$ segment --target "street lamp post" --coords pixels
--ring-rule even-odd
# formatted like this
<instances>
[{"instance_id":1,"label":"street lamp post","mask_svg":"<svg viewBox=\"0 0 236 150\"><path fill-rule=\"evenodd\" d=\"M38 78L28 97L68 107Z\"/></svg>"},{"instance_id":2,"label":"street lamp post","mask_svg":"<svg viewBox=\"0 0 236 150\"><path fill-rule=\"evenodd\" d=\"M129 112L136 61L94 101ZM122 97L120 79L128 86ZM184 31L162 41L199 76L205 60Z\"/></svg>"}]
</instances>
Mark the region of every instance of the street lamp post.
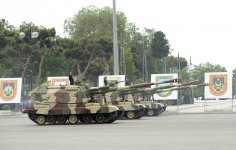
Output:
<instances>
[{"instance_id":1,"label":"street lamp post","mask_svg":"<svg viewBox=\"0 0 236 150\"><path fill-rule=\"evenodd\" d=\"M190 76L190 80L193 80L193 76L192 72L193 68L191 60L191 56L190 58L189 68ZM194 89L192 88L190 88L191 95L191 99L190 103L193 104L194 102Z\"/></svg>"},{"instance_id":2,"label":"street lamp post","mask_svg":"<svg viewBox=\"0 0 236 150\"><path fill-rule=\"evenodd\" d=\"M118 45L117 30L117 25L116 10L116 4L115 0L113 0L113 49L114 69L113 74L115 75L119 75L119 52Z\"/></svg>"},{"instance_id":3,"label":"street lamp post","mask_svg":"<svg viewBox=\"0 0 236 150\"><path fill-rule=\"evenodd\" d=\"M19 32L21 33L19 35L21 39L28 39L29 41L28 45L29 44L30 51L30 55L28 61L29 62L25 65L28 65L30 61L32 55L31 46L31 40L38 37L39 35L39 33L37 32L32 32L32 25L29 29L30 33L29 31L30 35L29 36L25 36L27 35L23 32ZM32 68L30 71L30 90L32 90ZM24 93L22 89L22 92L21 101L23 101L23 93ZM23 82L22 82L24 85L24 75L22 75L22 78ZM24 73L26 71L25 69Z\"/></svg>"}]
</instances>

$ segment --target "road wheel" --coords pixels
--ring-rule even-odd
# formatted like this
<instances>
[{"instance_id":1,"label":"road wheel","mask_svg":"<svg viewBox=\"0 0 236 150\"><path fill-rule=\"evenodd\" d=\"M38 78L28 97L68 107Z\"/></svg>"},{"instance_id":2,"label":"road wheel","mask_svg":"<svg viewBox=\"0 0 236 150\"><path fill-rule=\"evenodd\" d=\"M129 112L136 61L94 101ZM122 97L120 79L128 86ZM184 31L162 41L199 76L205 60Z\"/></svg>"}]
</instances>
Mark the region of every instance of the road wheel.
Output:
<instances>
[{"instance_id":1,"label":"road wheel","mask_svg":"<svg viewBox=\"0 0 236 150\"><path fill-rule=\"evenodd\" d=\"M88 124L92 122L92 118L91 115L83 115L82 120L83 123Z\"/></svg>"},{"instance_id":2,"label":"road wheel","mask_svg":"<svg viewBox=\"0 0 236 150\"><path fill-rule=\"evenodd\" d=\"M67 117L63 115L59 115L58 117L57 115L57 120L58 124L65 124L65 123L67 119L65 118Z\"/></svg>"},{"instance_id":3,"label":"road wheel","mask_svg":"<svg viewBox=\"0 0 236 150\"><path fill-rule=\"evenodd\" d=\"M78 121L78 117L75 115L70 115L68 119L69 123L72 124L76 124Z\"/></svg>"},{"instance_id":4,"label":"road wheel","mask_svg":"<svg viewBox=\"0 0 236 150\"><path fill-rule=\"evenodd\" d=\"M135 117L135 112L131 111L127 112L127 118L130 119L134 119Z\"/></svg>"},{"instance_id":5,"label":"road wheel","mask_svg":"<svg viewBox=\"0 0 236 150\"><path fill-rule=\"evenodd\" d=\"M97 114L95 118L95 121L98 123L104 123L105 122L105 118L103 114Z\"/></svg>"},{"instance_id":6,"label":"road wheel","mask_svg":"<svg viewBox=\"0 0 236 150\"><path fill-rule=\"evenodd\" d=\"M41 115L38 115L35 121L38 125L43 125L46 121L45 116Z\"/></svg>"},{"instance_id":7,"label":"road wheel","mask_svg":"<svg viewBox=\"0 0 236 150\"><path fill-rule=\"evenodd\" d=\"M55 124L57 120L55 116L51 115L49 117L48 115L46 121L50 124Z\"/></svg>"},{"instance_id":8,"label":"road wheel","mask_svg":"<svg viewBox=\"0 0 236 150\"><path fill-rule=\"evenodd\" d=\"M147 113L149 117L150 116L154 116L154 111L155 110L149 109Z\"/></svg>"}]
</instances>

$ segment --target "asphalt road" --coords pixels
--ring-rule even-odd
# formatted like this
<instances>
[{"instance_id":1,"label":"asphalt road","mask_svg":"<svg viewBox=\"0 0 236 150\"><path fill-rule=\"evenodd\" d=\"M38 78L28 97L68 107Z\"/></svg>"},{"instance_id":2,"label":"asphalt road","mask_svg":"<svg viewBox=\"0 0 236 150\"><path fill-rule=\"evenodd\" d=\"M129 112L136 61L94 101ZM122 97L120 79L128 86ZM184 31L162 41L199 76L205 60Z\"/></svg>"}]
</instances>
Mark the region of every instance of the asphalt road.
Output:
<instances>
[{"instance_id":1,"label":"asphalt road","mask_svg":"<svg viewBox=\"0 0 236 150\"><path fill-rule=\"evenodd\" d=\"M178 114L172 115L164 114L158 117L145 117L138 120L118 120L111 124L71 125L51 125L39 126L30 121L26 116L0 116L0 150L80 150L158 150L236 150L236 114Z\"/></svg>"}]
</instances>

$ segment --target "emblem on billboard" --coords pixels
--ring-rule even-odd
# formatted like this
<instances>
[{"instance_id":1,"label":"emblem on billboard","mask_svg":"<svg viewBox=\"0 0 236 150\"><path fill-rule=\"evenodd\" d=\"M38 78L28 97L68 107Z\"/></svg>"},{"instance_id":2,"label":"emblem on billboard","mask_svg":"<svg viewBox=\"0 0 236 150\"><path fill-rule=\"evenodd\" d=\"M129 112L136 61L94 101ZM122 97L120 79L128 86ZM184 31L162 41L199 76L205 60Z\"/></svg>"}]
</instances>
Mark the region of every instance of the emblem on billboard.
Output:
<instances>
[{"instance_id":1,"label":"emblem on billboard","mask_svg":"<svg viewBox=\"0 0 236 150\"><path fill-rule=\"evenodd\" d=\"M71 85L69 83L69 79L52 79L52 85Z\"/></svg>"},{"instance_id":2,"label":"emblem on billboard","mask_svg":"<svg viewBox=\"0 0 236 150\"><path fill-rule=\"evenodd\" d=\"M209 83L211 83L209 89L210 87L210 90L211 94L217 96L221 96L225 94L227 90L227 77L226 73L225 75L221 74L223 75L210 75L209 78Z\"/></svg>"},{"instance_id":3,"label":"emblem on billboard","mask_svg":"<svg viewBox=\"0 0 236 150\"><path fill-rule=\"evenodd\" d=\"M17 80L2 80L1 82L0 91L0 95L2 100L6 101L10 101L14 99L16 97L17 93Z\"/></svg>"},{"instance_id":4,"label":"emblem on billboard","mask_svg":"<svg viewBox=\"0 0 236 150\"><path fill-rule=\"evenodd\" d=\"M156 82L160 82L173 79L173 76L156 76ZM157 93L158 96L163 97L167 97L171 95L172 93L172 91L168 91L168 92ZM156 87L160 87L165 86L172 85L172 83L166 83L164 84L156 85Z\"/></svg>"},{"instance_id":5,"label":"emblem on billboard","mask_svg":"<svg viewBox=\"0 0 236 150\"><path fill-rule=\"evenodd\" d=\"M121 84L122 80L121 82L121 77L110 77L109 79L109 76L107 80L110 85L113 86L121 87Z\"/></svg>"}]
</instances>

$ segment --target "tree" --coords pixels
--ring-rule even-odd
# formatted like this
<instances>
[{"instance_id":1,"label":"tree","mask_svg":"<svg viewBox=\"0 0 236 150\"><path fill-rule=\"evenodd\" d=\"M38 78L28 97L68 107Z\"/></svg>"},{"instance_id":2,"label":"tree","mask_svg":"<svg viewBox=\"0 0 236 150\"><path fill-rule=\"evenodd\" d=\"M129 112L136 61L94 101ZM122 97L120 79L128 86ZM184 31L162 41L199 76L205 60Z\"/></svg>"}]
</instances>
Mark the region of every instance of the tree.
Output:
<instances>
[{"instance_id":1,"label":"tree","mask_svg":"<svg viewBox=\"0 0 236 150\"><path fill-rule=\"evenodd\" d=\"M91 42L85 42L85 40L89 41L93 41L98 44L99 44L99 40L101 42L100 46L104 48L104 52L100 53L105 55L104 56L98 55L96 57L101 57L102 59L101 63L103 70L103 74L109 74L109 69L108 71L109 66L108 61L112 55L112 47L110 47L110 43L112 38L112 28L113 30L112 13L113 13L111 8L107 7L100 9L93 6L89 6L89 7L82 8L73 18L70 18L66 20L64 25L65 31L69 34L72 39L78 43L83 44L88 44ZM126 17L123 12L117 12L117 21L118 35L120 38L121 34L121 33L125 33ZM92 58L96 61L95 55L91 54L93 55L92 57L87 54L82 54L84 53L88 53L85 51L80 51L80 55L87 56L87 58L85 57L81 57L80 59L80 63L86 62L89 58ZM86 47L90 47L85 45L84 45ZM87 71L89 68L85 70ZM90 67L90 65L87 66Z\"/></svg>"},{"instance_id":2,"label":"tree","mask_svg":"<svg viewBox=\"0 0 236 150\"><path fill-rule=\"evenodd\" d=\"M100 46L98 43L98 41L95 41L91 39L83 39L76 45L71 49L67 49L64 53L66 58L71 59L73 59L77 67L77 71L79 79L80 78L85 78L85 76L89 68L91 63L94 58L98 53L101 47Z\"/></svg>"},{"instance_id":3,"label":"tree","mask_svg":"<svg viewBox=\"0 0 236 150\"><path fill-rule=\"evenodd\" d=\"M7 43L7 41L5 37L5 33L4 30L5 32L8 28L8 23L5 19L1 19L0 22L0 49L2 49L6 47Z\"/></svg>"},{"instance_id":4,"label":"tree","mask_svg":"<svg viewBox=\"0 0 236 150\"><path fill-rule=\"evenodd\" d=\"M126 27L126 41L125 41L127 45L126 46L126 47L130 47L131 49L132 54L134 59L134 63L136 70L136 77L140 78L142 77L143 67L143 60L144 42L145 42L143 36L141 32L139 32L139 27L138 29L134 23L128 23Z\"/></svg>"},{"instance_id":5,"label":"tree","mask_svg":"<svg viewBox=\"0 0 236 150\"><path fill-rule=\"evenodd\" d=\"M20 45L18 50L15 53L19 55L20 56L19 58L21 63L22 69L21 77L24 79L26 72L33 56L33 50L36 49L38 40L32 38L32 31L38 31L38 27L33 24L32 22L30 23L23 22L20 26L19 28L19 32L23 32L25 35L19 42Z\"/></svg>"},{"instance_id":6,"label":"tree","mask_svg":"<svg viewBox=\"0 0 236 150\"><path fill-rule=\"evenodd\" d=\"M23 66L22 77L25 76L26 70L28 69L30 62L31 64L31 71L33 67L34 68L38 68L37 71L35 70L37 72L36 85L38 86L40 83L40 78L41 80L43 62L45 57L54 44L54 39L56 32L54 28L46 28L42 26L37 26L32 23L28 23L24 22L20 27L20 32L24 32L25 33L25 37L23 38L21 43L24 45L21 51L22 52L24 52L20 55L22 56L22 60L25 59L27 60L23 63ZM32 37L32 33L34 32L38 32L39 36L35 38ZM27 58L24 57L26 56ZM31 58L33 57L34 59Z\"/></svg>"},{"instance_id":7,"label":"tree","mask_svg":"<svg viewBox=\"0 0 236 150\"><path fill-rule=\"evenodd\" d=\"M126 47L130 47L132 52L134 64L136 69L136 74L135 74L137 78L143 77L144 78L145 71L144 66L144 55L146 55L148 62L148 70L151 70L152 62L152 55L150 54L151 46L151 41L153 37L153 35L155 31L154 29L150 29L146 28L142 31L144 32L140 32L138 27L133 23L128 23L126 29Z\"/></svg>"},{"instance_id":8,"label":"tree","mask_svg":"<svg viewBox=\"0 0 236 150\"><path fill-rule=\"evenodd\" d=\"M151 43L151 50L152 48L151 54L155 57L156 57L155 61L155 65L154 70L156 74L157 71L157 63L159 59L160 61L160 59L168 56L170 47L168 40L167 40L165 35L162 31L158 31L154 33L154 36Z\"/></svg>"},{"instance_id":9,"label":"tree","mask_svg":"<svg viewBox=\"0 0 236 150\"><path fill-rule=\"evenodd\" d=\"M111 52L113 47L112 43L112 39L110 38L100 38L98 42L99 42L100 45L102 50L101 51L101 55L100 53L101 59L101 65L103 70L102 75L109 75L110 73L110 66L109 62L108 62L111 57L112 57L112 53Z\"/></svg>"},{"instance_id":10,"label":"tree","mask_svg":"<svg viewBox=\"0 0 236 150\"><path fill-rule=\"evenodd\" d=\"M132 48L128 48L124 50L125 58L125 74L127 78L130 82L133 82L135 79L134 72L135 74L135 67L132 54L131 49Z\"/></svg>"},{"instance_id":11,"label":"tree","mask_svg":"<svg viewBox=\"0 0 236 150\"><path fill-rule=\"evenodd\" d=\"M8 77L12 76L12 70L10 68L6 68L4 65L0 64L0 77L5 78L3 77Z\"/></svg>"},{"instance_id":12,"label":"tree","mask_svg":"<svg viewBox=\"0 0 236 150\"><path fill-rule=\"evenodd\" d=\"M44 61L45 55L47 55L51 50L55 44L54 40L56 33L55 28L48 29L44 27L41 27L39 30L39 38L38 36L39 44L39 49L35 49L37 54L39 58L37 65L38 63L38 74L36 80L36 84L37 86L41 83L40 82L42 71L42 66Z\"/></svg>"},{"instance_id":13,"label":"tree","mask_svg":"<svg viewBox=\"0 0 236 150\"><path fill-rule=\"evenodd\" d=\"M164 60L163 58L161 62L162 68L161 70L163 70L164 67L167 73L170 73L179 72L179 68L181 70L187 67L188 63L186 59L182 57L178 57L180 58L172 56L168 56L164 58Z\"/></svg>"},{"instance_id":14,"label":"tree","mask_svg":"<svg viewBox=\"0 0 236 150\"><path fill-rule=\"evenodd\" d=\"M111 8L107 7L101 8L102 9L92 6L88 6L90 7L85 7L80 10L79 11L73 18L66 19L64 22L64 28L67 33L74 39L81 40L79 39L89 38L93 38L95 39L102 36L105 37L112 37L113 22L112 18L112 14L113 12ZM117 11L117 29L120 36L124 31L127 20L127 19L123 12L122 12Z\"/></svg>"},{"instance_id":15,"label":"tree","mask_svg":"<svg viewBox=\"0 0 236 150\"><path fill-rule=\"evenodd\" d=\"M17 33L18 33L15 27L11 25L9 25L8 21L4 19L1 19L0 22L0 60L0 71L1 69L0 76L3 77L19 76L18 68L13 66L17 66L13 63L17 61L10 61L12 60L11 56L14 55L13 49L14 51L15 47L14 45L16 44Z\"/></svg>"}]
</instances>

